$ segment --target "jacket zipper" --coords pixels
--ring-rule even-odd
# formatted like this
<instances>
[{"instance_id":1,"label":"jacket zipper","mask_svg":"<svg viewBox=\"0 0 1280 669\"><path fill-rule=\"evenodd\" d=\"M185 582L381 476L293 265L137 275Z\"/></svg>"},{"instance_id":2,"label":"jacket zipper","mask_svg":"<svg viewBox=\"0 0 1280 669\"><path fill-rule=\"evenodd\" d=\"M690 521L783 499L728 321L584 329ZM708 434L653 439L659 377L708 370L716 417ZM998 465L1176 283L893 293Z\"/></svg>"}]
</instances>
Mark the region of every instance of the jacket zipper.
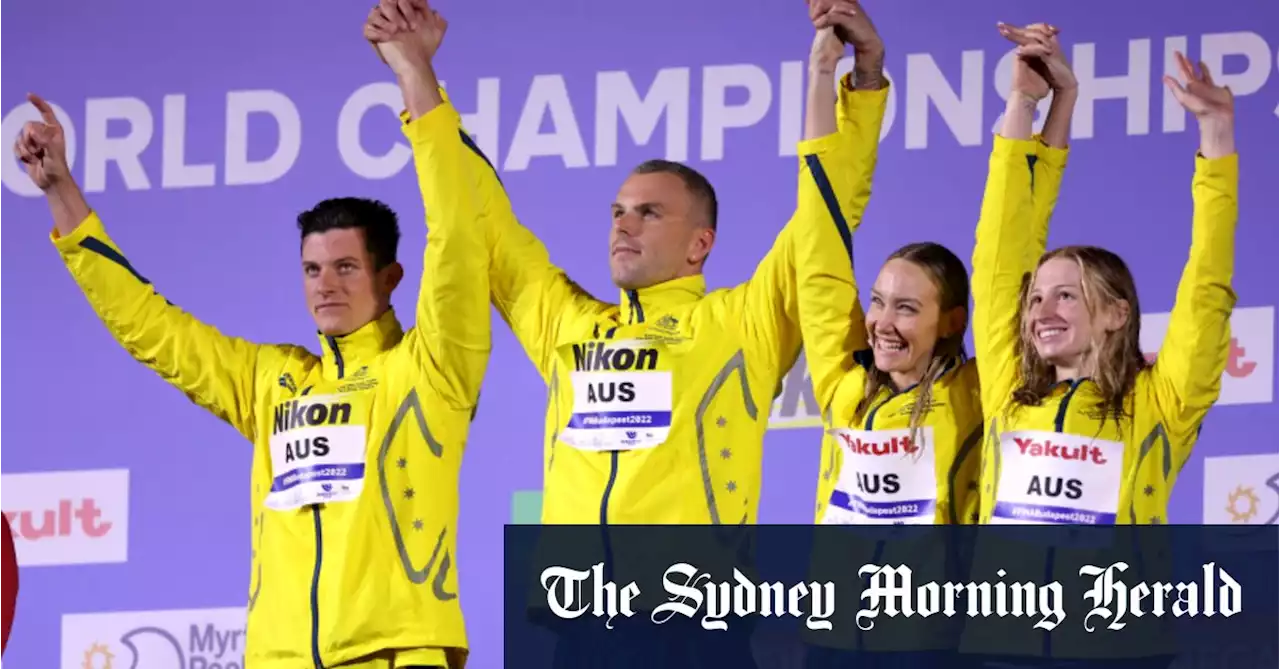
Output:
<instances>
[{"instance_id":1,"label":"jacket zipper","mask_svg":"<svg viewBox=\"0 0 1280 669\"><path fill-rule=\"evenodd\" d=\"M314 524L315 544L315 560L310 595L311 623L311 646L312 658L315 669L324 669L321 657L319 640L319 591L322 562L322 541L323 531L319 504L313 504L312 511ZM337 375L340 380L344 377L344 361L335 337L329 335L326 339L334 356L337 369Z\"/></svg>"},{"instance_id":2,"label":"jacket zipper","mask_svg":"<svg viewBox=\"0 0 1280 669\"><path fill-rule=\"evenodd\" d=\"M1066 393L1060 402L1055 418L1054 431L1060 434L1064 432L1067 413L1070 401L1076 391L1085 379L1078 379L1072 381ZM1045 578L1046 583L1052 582L1054 573L1056 552L1055 547L1049 546L1046 563ZM1044 657L1052 657L1052 638L1050 630L1044 632L1043 653Z\"/></svg>"},{"instance_id":3,"label":"jacket zipper","mask_svg":"<svg viewBox=\"0 0 1280 669\"><path fill-rule=\"evenodd\" d=\"M610 451L610 457L611 461L609 478L602 496L600 511L600 518L604 557L604 577L608 582L613 580L613 569L612 548L608 528L608 504L617 476L619 465L619 451Z\"/></svg>"},{"instance_id":4,"label":"jacket zipper","mask_svg":"<svg viewBox=\"0 0 1280 669\"><path fill-rule=\"evenodd\" d=\"M873 431L874 420L878 411L901 393L891 391L887 397L872 408L867 414L864 424L864 431ZM875 546L872 560L872 564L878 564L883 554L885 547L885 541L882 539L877 541ZM859 627L856 633L855 648L859 650L863 650L863 630Z\"/></svg>"},{"instance_id":5,"label":"jacket zipper","mask_svg":"<svg viewBox=\"0 0 1280 669\"><path fill-rule=\"evenodd\" d=\"M314 524L315 540L315 560L310 595L311 621L311 647L312 657L315 669L325 669L321 660L319 641L319 595L318 591L321 573L322 553L322 524L319 505L312 505L312 512Z\"/></svg>"},{"instance_id":6,"label":"jacket zipper","mask_svg":"<svg viewBox=\"0 0 1280 669\"><path fill-rule=\"evenodd\" d=\"M613 568L612 547L608 529L608 508L613 488L616 482L619 466L620 451L610 451L610 475L601 499L600 519L604 557L604 571L606 580L613 580ZM644 323L644 314L639 300L638 293L635 289L627 291L630 324ZM606 334L606 338L612 338L617 327L610 329Z\"/></svg>"}]
</instances>

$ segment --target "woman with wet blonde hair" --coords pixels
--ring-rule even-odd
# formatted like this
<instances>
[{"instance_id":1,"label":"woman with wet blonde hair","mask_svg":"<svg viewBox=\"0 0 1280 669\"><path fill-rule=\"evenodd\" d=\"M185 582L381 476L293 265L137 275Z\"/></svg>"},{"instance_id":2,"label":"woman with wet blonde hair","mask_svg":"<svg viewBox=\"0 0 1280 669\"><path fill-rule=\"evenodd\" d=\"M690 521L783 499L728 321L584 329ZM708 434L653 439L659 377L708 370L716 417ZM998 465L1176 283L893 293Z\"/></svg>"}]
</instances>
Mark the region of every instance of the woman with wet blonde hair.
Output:
<instances>
[{"instance_id":1,"label":"woman with wet blonde hair","mask_svg":"<svg viewBox=\"0 0 1280 669\"><path fill-rule=\"evenodd\" d=\"M973 256L974 334L986 428L981 475L981 520L988 524L1112 525L1165 524L1171 490L1198 437L1201 422L1218 397L1229 350L1229 319L1236 300L1232 287L1238 180L1231 91L1216 85L1202 63L1198 70L1178 53L1182 82L1164 77L1173 95L1198 120L1200 141L1192 184L1191 246L1159 357L1148 365L1138 344L1141 313L1133 275L1119 255L1094 246L1069 246L1045 253L1048 228L1066 162L1071 112L1076 100L1076 81L1051 26L1040 24L1022 28L999 24L1001 34L1017 45L1011 93L999 135L995 139ZM1117 555L1146 576L1167 571L1168 548L1161 535L1108 542L1109 533L1024 531L1018 534L986 533L975 550L972 572L986 574L1007 567L1011 577L1070 582L1080 564L1104 564ZM1056 666L1054 662L1085 660L1090 667L1168 667L1177 642L1165 628L1120 637L1092 634L1080 626L1067 625L1037 634L966 634L963 651L997 657L1008 666ZM1052 103L1041 134L1033 136L1032 121L1037 103L1052 92Z\"/></svg>"},{"instance_id":2,"label":"woman with wet blonde hair","mask_svg":"<svg viewBox=\"0 0 1280 669\"><path fill-rule=\"evenodd\" d=\"M1066 160L1069 123L1077 83L1058 45L1056 30L1043 24L1021 29L1001 24L1001 33L1018 45L1009 104L994 146L973 259L975 342L987 428L982 487L982 518L991 523L1154 524L1165 523L1170 491L1197 438L1201 422L1218 397L1229 349L1229 319L1236 300L1232 287L1238 180L1231 91L1216 85L1202 63L1198 72L1182 54L1177 54L1184 84L1166 76L1166 85L1199 123L1200 143L1192 186L1192 243L1164 341L1157 362L1148 366L1139 347L1140 306L1133 276L1120 256L1093 246L1070 246L1044 253L1048 227ZM1031 135L1033 109L1052 89L1054 106L1039 137Z\"/></svg>"}]
</instances>

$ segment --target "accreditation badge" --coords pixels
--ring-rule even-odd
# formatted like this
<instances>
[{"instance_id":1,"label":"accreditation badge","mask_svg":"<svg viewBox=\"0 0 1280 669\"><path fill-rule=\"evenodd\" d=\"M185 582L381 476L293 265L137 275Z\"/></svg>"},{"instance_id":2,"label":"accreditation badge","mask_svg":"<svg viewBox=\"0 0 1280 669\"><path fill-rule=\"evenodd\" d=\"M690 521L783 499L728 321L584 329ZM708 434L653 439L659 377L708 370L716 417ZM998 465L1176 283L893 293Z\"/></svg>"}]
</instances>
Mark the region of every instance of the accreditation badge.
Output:
<instances>
[{"instance_id":1,"label":"accreditation badge","mask_svg":"<svg viewBox=\"0 0 1280 669\"><path fill-rule=\"evenodd\" d=\"M572 414L557 438L573 448L588 451L618 451L651 448L664 443L670 431L673 401L673 385L670 354L663 344L650 340L593 340L562 347L559 355L568 369L573 393Z\"/></svg>"},{"instance_id":2,"label":"accreditation badge","mask_svg":"<svg viewBox=\"0 0 1280 669\"><path fill-rule=\"evenodd\" d=\"M841 466L836 483L823 518L823 524L874 524L878 525L935 524L937 484L932 427L923 426L916 429L916 440L912 441L910 429L869 431L838 429L830 431L842 451Z\"/></svg>"},{"instance_id":3,"label":"accreditation badge","mask_svg":"<svg viewBox=\"0 0 1280 669\"><path fill-rule=\"evenodd\" d=\"M991 524L1054 524L1115 525L1119 503L1124 447L1122 443L1062 433L1035 431L1004 432L1000 439L1001 459L1000 477Z\"/></svg>"},{"instance_id":4,"label":"accreditation badge","mask_svg":"<svg viewBox=\"0 0 1280 669\"><path fill-rule=\"evenodd\" d=\"M367 414L356 394L340 394L297 397L280 403L275 406L269 445L272 469L272 484L264 504L272 510L291 510L314 504L347 502L358 499L364 484L367 429L363 422Z\"/></svg>"}]
</instances>

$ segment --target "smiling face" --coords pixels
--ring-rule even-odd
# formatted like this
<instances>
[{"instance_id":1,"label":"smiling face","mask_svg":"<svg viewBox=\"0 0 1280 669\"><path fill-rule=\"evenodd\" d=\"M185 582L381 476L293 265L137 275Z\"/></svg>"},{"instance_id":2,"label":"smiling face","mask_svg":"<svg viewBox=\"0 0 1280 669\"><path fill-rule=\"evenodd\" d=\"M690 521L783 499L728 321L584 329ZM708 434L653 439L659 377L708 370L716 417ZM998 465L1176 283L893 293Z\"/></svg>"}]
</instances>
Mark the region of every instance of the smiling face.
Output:
<instances>
[{"instance_id":1,"label":"smiling face","mask_svg":"<svg viewBox=\"0 0 1280 669\"><path fill-rule=\"evenodd\" d=\"M1023 406L1038 406L1066 381L1090 379L1100 396L1098 407L1119 422L1131 409L1132 393L1139 374L1147 365L1141 345L1141 309L1133 276L1125 262L1115 253L1094 246L1068 246L1046 253L1039 262L1024 295L1020 316L1019 383L1012 398Z\"/></svg>"},{"instance_id":2,"label":"smiling face","mask_svg":"<svg viewBox=\"0 0 1280 669\"><path fill-rule=\"evenodd\" d=\"M1077 263L1067 258L1055 258L1046 262L1037 273L1028 304L1030 334L1038 356L1055 366L1078 367L1095 339L1104 334L1094 321L1084 300L1083 276Z\"/></svg>"},{"instance_id":3,"label":"smiling face","mask_svg":"<svg viewBox=\"0 0 1280 669\"><path fill-rule=\"evenodd\" d=\"M940 314L939 292L934 283L922 268L904 259L893 258L884 265L873 286L869 309L866 314L866 326L874 357L876 368L892 375L913 378L915 383L924 374L939 336Z\"/></svg>"},{"instance_id":4,"label":"smiling face","mask_svg":"<svg viewBox=\"0 0 1280 669\"><path fill-rule=\"evenodd\" d=\"M1130 300L1122 297L1133 290L1131 277L1126 283L1117 276L1110 282L1104 267L1091 273L1086 271L1086 262L1068 253L1049 256L1037 270L1029 290L1024 313L1024 338L1028 339L1037 357L1055 368L1059 380L1094 376L1097 372L1097 353L1114 333L1128 325L1129 304L1137 299L1135 294Z\"/></svg>"}]
</instances>

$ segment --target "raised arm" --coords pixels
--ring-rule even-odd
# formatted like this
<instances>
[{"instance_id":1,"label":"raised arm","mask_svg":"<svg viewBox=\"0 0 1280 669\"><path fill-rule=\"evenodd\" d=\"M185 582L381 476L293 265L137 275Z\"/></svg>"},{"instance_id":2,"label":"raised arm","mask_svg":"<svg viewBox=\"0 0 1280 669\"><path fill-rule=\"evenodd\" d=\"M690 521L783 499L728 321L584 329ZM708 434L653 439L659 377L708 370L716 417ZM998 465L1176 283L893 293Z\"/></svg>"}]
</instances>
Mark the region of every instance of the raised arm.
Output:
<instances>
[{"instance_id":1,"label":"raised arm","mask_svg":"<svg viewBox=\"0 0 1280 669\"><path fill-rule=\"evenodd\" d=\"M807 100L806 137L798 147L800 166L797 209L749 281L734 289L745 306L744 327L769 360L774 371L787 364L801 342L802 321L807 317L810 340L804 340L813 382L827 396L833 395L844 365L839 356L858 347L861 328L849 328L857 302L851 267L851 237L869 200L871 179L889 87L883 73L883 46L868 17L858 3L838 0L809 5L815 23L828 14L831 27L853 43L857 62L854 73L842 81L837 105L832 83L834 67L820 50L835 43L824 40L815 41Z\"/></svg>"},{"instance_id":2,"label":"raised arm","mask_svg":"<svg viewBox=\"0 0 1280 669\"><path fill-rule=\"evenodd\" d=\"M560 324L574 316L598 307L600 303L568 279L561 269L553 265L543 244L515 218L510 202L493 166L460 125L456 131L467 151L463 154L469 180L464 182L455 176L450 183L465 184L474 194L485 233L484 240L488 255L488 288L491 301L508 324L546 382L550 377ZM417 23L434 14L424 0L381 0L366 22L366 36L395 71L398 66L391 61L394 56L380 47L379 42L391 40L401 31L412 30ZM448 97L442 89L437 89L435 97L448 105Z\"/></svg>"},{"instance_id":3,"label":"raised arm","mask_svg":"<svg viewBox=\"0 0 1280 669\"><path fill-rule=\"evenodd\" d=\"M402 129L413 150L415 169L426 213L428 231L421 285L417 303L415 327L410 331L409 340L419 366L428 372L425 377L456 409L472 409L477 402L491 346L488 279L488 251L468 150L463 141L459 114L442 97L432 61L448 25L435 11L423 10L412 29L384 36L380 9L375 9L366 23L366 33L396 75L406 104Z\"/></svg>"},{"instance_id":4,"label":"raised arm","mask_svg":"<svg viewBox=\"0 0 1280 669\"><path fill-rule=\"evenodd\" d=\"M824 19L858 17L861 8L851 3L836 3L828 14L814 18L817 31L811 52L804 141L799 145L800 175L796 218L823 222L812 226L794 238L799 316L804 349L816 399L824 416L842 384L862 385L862 376L849 373L855 369L854 354L868 347L852 262L852 233L860 224L871 194L872 179L877 160L880 132L889 89L882 77L866 77L860 82L850 75L841 80L838 105L833 84L835 65L845 51L833 27L824 27ZM859 61L878 61L870 73L877 73L884 51L873 29L863 15L853 31L841 29L840 35L863 34ZM859 90L856 85L870 86L870 90Z\"/></svg>"},{"instance_id":5,"label":"raised arm","mask_svg":"<svg viewBox=\"0 0 1280 669\"><path fill-rule=\"evenodd\" d=\"M255 438L253 391L260 354L270 350L237 338L228 337L172 305L134 268L107 233L98 215L89 208L66 163L64 131L46 102L34 95L28 97L39 110L43 121L26 124L15 148L30 177L45 193L54 221L52 240L67 267L109 332L128 352L194 401L230 424L250 440Z\"/></svg>"},{"instance_id":6,"label":"raised arm","mask_svg":"<svg viewBox=\"0 0 1280 669\"><path fill-rule=\"evenodd\" d=\"M1021 295L1024 281L1033 271L1046 246L1049 222L1055 207L1066 162L1070 120L1076 99L1076 81L1059 48L1055 29L1041 24L1022 29L1000 24L1001 33L1018 45L1011 91L999 136L995 136L973 254L971 281L974 303L972 319L984 414L992 417L1011 396L1018 382ZM1033 136L1032 127L1036 104L1052 91L1054 97L1042 136Z\"/></svg>"},{"instance_id":7,"label":"raised arm","mask_svg":"<svg viewBox=\"0 0 1280 669\"><path fill-rule=\"evenodd\" d=\"M560 327L563 323L604 308L603 304L575 283L552 261L544 244L516 218L510 201L496 171L470 137L466 137L474 181L486 227L489 256L489 287L491 300L545 380L550 379Z\"/></svg>"},{"instance_id":8,"label":"raised arm","mask_svg":"<svg viewBox=\"0 0 1280 669\"><path fill-rule=\"evenodd\" d=\"M1177 54L1185 86L1166 76L1166 83L1186 109L1197 117L1200 131L1200 145L1192 187L1194 207L1191 249L1178 288L1169 326L1153 369L1155 385L1168 430L1188 436L1198 430L1205 413L1219 398L1221 378L1228 361L1230 344L1230 317L1237 298L1232 287L1235 229L1238 216L1238 159L1234 139L1234 105L1230 90L1216 86L1202 62L1198 73L1181 53ZM1181 439L1178 443L1192 444L1194 440ZM1184 453L1176 460L1183 461L1188 454Z\"/></svg>"}]
</instances>

